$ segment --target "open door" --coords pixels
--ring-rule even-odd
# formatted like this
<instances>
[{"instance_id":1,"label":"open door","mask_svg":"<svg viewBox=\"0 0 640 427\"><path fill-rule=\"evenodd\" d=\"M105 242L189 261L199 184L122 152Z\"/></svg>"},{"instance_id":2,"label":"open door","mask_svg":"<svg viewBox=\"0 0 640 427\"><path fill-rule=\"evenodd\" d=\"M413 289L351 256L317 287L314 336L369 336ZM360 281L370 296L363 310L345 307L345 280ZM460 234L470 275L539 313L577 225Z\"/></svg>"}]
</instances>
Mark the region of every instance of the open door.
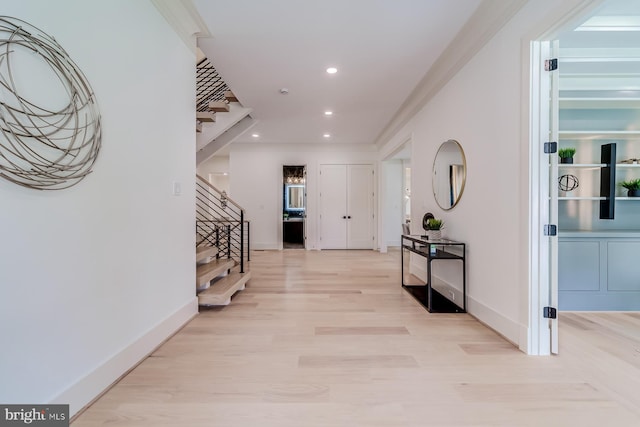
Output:
<instances>
[{"instance_id":1,"label":"open door","mask_svg":"<svg viewBox=\"0 0 640 427\"><path fill-rule=\"evenodd\" d=\"M557 148L558 144L558 97L559 93L558 86L557 60L553 54L557 49L557 43L546 41L534 41L531 45L531 81L532 85L531 100L531 192L531 220L530 227L531 255L529 309L529 318L530 324L527 350L528 354L547 355L558 352L558 321L557 317L558 285L558 236L558 193L557 188L558 166Z\"/></svg>"},{"instance_id":2,"label":"open door","mask_svg":"<svg viewBox=\"0 0 640 427\"><path fill-rule=\"evenodd\" d=\"M293 166L283 165L283 190L282 197L283 201L282 238L283 249L306 249L306 166Z\"/></svg>"},{"instance_id":3,"label":"open door","mask_svg":"<svg viewBox=\"0 0 640 427\"><path fill-rule=\"evenodd\" d=\"M549 83L549 136L548 141L556 142L554 150L550 150L548 171L549 177L549 224L547 228L549 251L549 306L543 310L544 316L549 319L550 337L550 350L552 354L558 354L558 234L558 159L557 150L559 143L559 74L558 67L559 41L549 42L549 56L545 63L545 70Z\"/></svg>"}]
</instances>

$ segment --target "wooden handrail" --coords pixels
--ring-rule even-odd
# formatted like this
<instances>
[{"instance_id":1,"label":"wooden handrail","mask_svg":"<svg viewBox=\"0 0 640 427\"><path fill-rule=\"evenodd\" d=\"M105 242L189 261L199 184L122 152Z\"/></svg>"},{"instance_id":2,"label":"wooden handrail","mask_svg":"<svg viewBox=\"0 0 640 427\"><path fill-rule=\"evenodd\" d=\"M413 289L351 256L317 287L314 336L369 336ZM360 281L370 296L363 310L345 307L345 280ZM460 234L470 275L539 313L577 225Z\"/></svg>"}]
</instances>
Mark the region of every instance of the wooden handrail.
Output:
<instances>
[{"instance_id":1,"label":"wooden handrail","mask_svg":"<svg viewBox=\"0 0 640 427\"><path fill-rule=\"evenodd\" d=\"M217 192L217 193L222 194L223 192L208 182L207 180L200 176L196 174L196 178L198 179L204 184ZM230 203L239 209L239 210L244 211L244 209L236 202L227 196L227 202Z\"/></svg>"}]
</instances>

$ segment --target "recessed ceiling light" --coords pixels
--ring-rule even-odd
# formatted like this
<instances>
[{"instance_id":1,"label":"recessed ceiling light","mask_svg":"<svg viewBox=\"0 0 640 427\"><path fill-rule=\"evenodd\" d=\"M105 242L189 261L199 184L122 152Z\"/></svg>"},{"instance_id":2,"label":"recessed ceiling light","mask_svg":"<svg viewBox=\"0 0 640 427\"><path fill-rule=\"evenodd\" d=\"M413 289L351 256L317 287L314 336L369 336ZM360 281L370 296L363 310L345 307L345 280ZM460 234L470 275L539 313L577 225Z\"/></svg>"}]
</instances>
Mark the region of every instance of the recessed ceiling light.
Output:
<instances>
[{"instance_id":1,"label":"recessed ceiling light","mask_svg":"<svg viewBox=\"0 0 640 427\"><path fill-rule=\"evenodd\" d=\"M326 72L330 74L334 74L338 72L337 68L333 67L330 67L326 69Z\"/></svg>"},{"instance_id":2,"label":"recessed ceiling light","mask_svg":"<svg viewBox=\"0 0 640 427\"><path fill-rule=\"evenodd\" d=\"M326 138L330 138L332 136L328 133L326 133L322 135L324 136L322 137Z\"/></svg>"},{"instance_id":3,"label":"recessed ceiling light","mask_svg":"<svg viewBox=\"0 0 640 427\"><path fill-rule=\"evenodd\" d=\"M253 138L258 138L260 135L256 133L255 133L253 134L252 135Z\"/></svg>"},{"instance_id":4,"label":"recessed ceiling light","mask_svg":"<svg viewBox=\"0 0 640 427\"><path fill-rule=\"evenodd\" d=\"M325 116L329 116L333 115L333 112L331 111L325 111L324 114Z\"/></svg>"}]
</instances>

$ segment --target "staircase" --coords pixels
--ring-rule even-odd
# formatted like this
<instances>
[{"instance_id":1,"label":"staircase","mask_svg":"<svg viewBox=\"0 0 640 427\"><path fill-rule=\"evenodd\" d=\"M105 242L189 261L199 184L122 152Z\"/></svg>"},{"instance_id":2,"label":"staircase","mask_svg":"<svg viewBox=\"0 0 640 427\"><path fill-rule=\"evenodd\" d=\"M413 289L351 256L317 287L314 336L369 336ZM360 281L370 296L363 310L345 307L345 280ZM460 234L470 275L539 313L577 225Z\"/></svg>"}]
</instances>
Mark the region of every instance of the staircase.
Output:
<instances>
[{"instance_id":1,"label":"staircase","mask_svg":"<svg viewBox=\"0 0 640 427\"><path fill-rule=\"evenodd\" d=\"M249 269L250 253L250 235L249 222L244 219L244 210L236 203L201 177L196 175L196 290L200 306L227 305L231 302L232 296L237 292L244 289L251 276Z\"/></svg>"},{"instance_id":2,"label":"staircase","mask_svg":"<svg viewBox=\"0 0 640 427\"><path fill-rule=\"evenodd\" d=\"M256 122L250 115L252 110L243 106L239 101L237 97L221 77L208 59L199 51L196 73L196 164L199 165L210 158L253 126Z\"/></svg>"}]
</instances>

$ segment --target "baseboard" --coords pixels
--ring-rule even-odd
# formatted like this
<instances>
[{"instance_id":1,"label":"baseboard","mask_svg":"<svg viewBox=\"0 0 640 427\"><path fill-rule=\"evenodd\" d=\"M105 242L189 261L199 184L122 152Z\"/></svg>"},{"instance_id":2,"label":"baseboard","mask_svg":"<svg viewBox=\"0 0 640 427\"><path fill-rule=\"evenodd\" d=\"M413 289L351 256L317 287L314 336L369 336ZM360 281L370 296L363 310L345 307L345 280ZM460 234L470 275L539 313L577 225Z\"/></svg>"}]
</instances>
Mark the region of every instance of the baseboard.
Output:
<instances>
[{"instance_id":1,"label":"baseboard","mask_svg":"<svg viewBox=\"0 0 640 427\"><path fill-rule=\"evenodd\" d=\"M72 418L99 397L120 379L193 318L198 312L198 299L194 298L163 321L90 373L53 398L49 403L70 404L70 415Z\"/></svg>"},{"instance_id":2,"label":"baseboard","mask_svg":"<svg viewBox=\"0 0 640 427\"><path fill-rule=\"evenodd\" d=\"M520 350L529 355L532 355L530 346L529 337L529 329L528 327L524 325L520 325L520 329L519 346Z\"/></svg>"},{"instance_id":3,"label":"baseboard","mask_svg":"<svg viewBox=\"0 0 640 427\"><path fill-rule=\"evenodd\" d=\"M522 326L475 299L471 296L467 294L467 312L485 325L499 334L522 350L526 352L526 350L520 347L521 340ZM433 287L450 299L452 293L455 295L454 300L458 304L462 297L461 290L438 277L434 275L433 280ZM420 279L426 282L427 273L425 268L417 264L412 265L412 273Z\"/></svg>"},{"instance_id":4,"label":"baseboard","mask_svg":"<svg viewBox=\"0 0 640 427\"><path fill-rule=\"evenodd\" d=\"M278 243L270 242L272 243L266 242L251 242L251 250L279 250L283 249L281 243L279 248Z\"/></svg>"},{"instance_id":5,"label":"baseboard","mask_svg":"<svg viewBox=\"0 0 640 427\"><path fill-rule=\"evenodd\" d=\"M468 312L482 323L492 329L499 334L512 343L517 347L519 346L520 332L521 325L504 316L496 311L467 295L467 302Z\"/></svg>"}]
</instances>

